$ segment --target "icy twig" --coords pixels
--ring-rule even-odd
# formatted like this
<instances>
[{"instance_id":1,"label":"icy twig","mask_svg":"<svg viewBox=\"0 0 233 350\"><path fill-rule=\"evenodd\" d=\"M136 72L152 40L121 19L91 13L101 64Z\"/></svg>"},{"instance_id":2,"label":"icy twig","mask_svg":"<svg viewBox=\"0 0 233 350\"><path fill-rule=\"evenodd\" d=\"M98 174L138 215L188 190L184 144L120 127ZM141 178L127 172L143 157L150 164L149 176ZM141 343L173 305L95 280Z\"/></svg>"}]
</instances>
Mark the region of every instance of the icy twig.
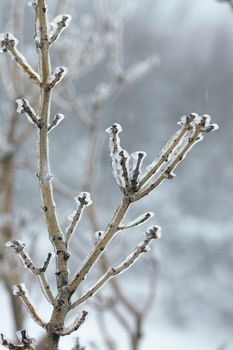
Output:
<instances>
[{"instance_id":1,"label":"icy twig","mask_svg":"<svg viewBox=\"0 0 233 350\"><path fill-rule=\"evenodd\" d=\"M178 145L184 136L188 133L189 129L189 123L185 124L181 126L180 130L173 135L161 152L155 161L150 165L150 169L142 178L139 183L139 188L143 186L148 180L150 178L153 176L164 162L167 162L169 157L173 151Z\"/></svg>"},{"instance_id":2,"label":"icy twig","mask_svg":"<svg viewBox=\"0 0 233 350\"><path fill-rule=\"evenodd\" d=\"M161 183L165 178L172 179L175 175L171 172L185 156L192 147L195 144L202 139L202 133L208 133L217 129L218 128L216 124L209 124L211 118L207 115L199 116L193 113L183 117L179 123L182 126L168 142L158 156L146 170L145 175L140 178L140 170L142 161L145 156L144 152L137 152L131 155L133 159L130 159L127 151L121 149L119 134L122 130L121 126L115 123L105 131L109 134L109 147L113 173L114 177L122 192L126 195L130 195L132 200L135 201L145 196ZM162 168L165 163L167 165Z\"/></svg>"},{"instance_id":3,"label":"icy twig","mask_svg":"<svg viewBox=\"0 0 233 350\"><path fill-rule=\"evenodd\" d=\"M138 187L138 183L141 175L141 168L143 161L143 160L146 156L146 153L144 152L135 152L131 154L132 160L133 158L135 164L133 164L131 174L132 172L131 181L132 190L137 191Z\"/></svg>"},{"instance_id":4,"label":"icy twig","mask_svg":"<svg viewBox=\"0 0 233 350\"><path fill-rule=\"evenodd\" d=\"M148 212L141 215L137 218L135 220L131 221L126 224L123 224L118 227L118 230L125 230L133 227L137 227L145 223L149 220L154 216L154 213L152 212Z\"/></svg>"},{"instance_id":5,"label":"icy twig","mask_svg":"<svg viewBox=\"0 0 233 350\"><path fill-rule=\"evenodd\" d=\"M77 208L73 215L71 217L71 223L68 228L66 234L66 242L67 246L73 233L78 223L81 218L82 213L84 208L92 204L92 201L88 192L83 192L78 195L80 196L75 197L75 201L77 206Z\"/></svg>"},{"instance_id":6,"label":"icy twig","mask_svg":"<svg viewBox=\"0 0 233 350\"><path fill-rule=\"evenodd\" d=\"M47 86L50 90L54 88L65 76L67 72L67 68L65 67L57 67L52 73L48 80L47 85Z\"/></svg>"},{"instance_id":7,"label":"icy twig","mask_svg":"<svg viewBox=\"0 0 233 350\"><path fill-rule=\"evenodd\" d=\"M47 324L40 318L35 308L32 304L28 295L28 293L24 284L20 284L13 287L13 294L17 296L21 299L30 315L33 320L40 326L45 329L46 329Z\"/></svg>"},{"instance_id":8,"label":"icy twig","mask_svg":"<svg viewBox=\"0 0 233 350\"><path fill-rule=\"evenodd\" d=\"M38 175L42 200L42 206L44 210L45 219L47 224L50 239L54 247L56 254L57 278L58 290L66 283L68 276L68 271L67 262L69 255L67 252L61 229L58 220L53 195L53 191L50 174L48 146L48 130L47 126L50 118L50 109L52 89L59 77L56 77L56 73L63 75L62 72L55 71L55 74L50 82L53 86L48 86L48 82L51 77L51 67L48 43L48 30L47 7L44 0L39 0L36 7L37 33L39 43L38 50L40 62L40 70L42 82L41 85L41 94L38 117L43 121L43 127L39 129L38 142L38 166L39 168Z\"/></svg>"},{"instance_id":9,"label":"icy twig","mask_svg":"<svg viewBox=\"0 0 233 350\"><path fill-rule=\"evenodd\" d=\"M0 52L8 52L13 61L15 61L20 68L27 74L29 78L39 85L40 85L40 76L35 72L21 52L17 49L18 40L11 34L9 33L4 33L0 34Z\"/></svg>"},{"instance_id":10,"label":"icy twig","mask_svg":"<svg viewBox=\"0 0 233 350\"><path fill-rule=\"evenodd\" d=\"M72 309L76 307L84 302L98 292L103 286L103 285L113 277L120 274L134 264L141 254L147 251L147 248L151 240L160 238L160 232L161 230L159 226L153 226L146 231L146 234L147 238L141 243L137 246L134 252L130 255L120 264L115 268L112 267L108 269L108 270L96 283L93 287L92 287L75 302L73 303L71 307Z\"/></svg>"},{"instance_id":11,"label":"icy twig","mask_svg":"<svg viewBox=\"0 0 233 350\"><path fill-rule=\"evenodd\" d=\"M117 231L121 221L126 213L131 202L131 199L128 197L124 197L113 217L102 236L96 243L92 250L83 263L80 269L76 273L69 285L70 291L75 291L80 283L81 283L100 256Z\"/></svg>"},{"instance_id":12,"label":"icy twig","mask_svg":"<svg viewBox=\"0 0 233 350\"><path fill-rule=\"evenodd\" d=\"M18 99L16 100L17 108L17 112L21 114L26 113L27 117L30 122L34 124L39 128L43 127L42 126L42 124L41 120L39 120L37 115L33 108L31 106L28 100L26 99Z\"/></svg>"},{"instance_id":13,"label":"icy twig","mask_svg":"<svg viewBox=\"0 0 233 350\"><path fill-rule=\"evenodd\" d=\"M168 164L149 185L142 188L139 192L134 195L134 201L136 201L143 197L147 195L154 189L165 179L171 179L175 176L172 172L176 167L185 157L190 150L195 144L203 139L202 133L208 133L218 129L217 124L209 124L210 118L208 115L199 116L196 114L191 114L181 119L181 131L184 125L188 131L187 138L183 135L180 140L180 144L173 156L169 159ZM173 143L177 143L176 138ZM186 127L188 123L188 128Z\"/></svg>"},{"instance_id":14,"label":"icy twig","mask_svg":"<svg viewBox=\"0 0 233 350\"><path fill-rule=\"evenodd\" d=\"M55 305L55 299L51 291L48 283L47 278L45 273L48 267L52 255L53 254L49 253L42 267L40 268L36 267L31 258L25 251L24 248L25 248L25 244L18 240L14 240L16 241L10 241L6 243L6 247L10 247L14 249L17 255L18 254L20 258L20 259L25 267L32 273L38 276L42 291L48 301L53 305Z\"/></svg>"},{"instance_id":15,"label":"icy twig","mask_svg":"<svg viewBox=\"0 0 233 350\"><path fill-rule=\"evenodd\" d=\"M34 342L35 344L35 339L28 336L26 331L25 330L21 330L17 332L18 339L19 337L20 344L17 344L17 345L9 341L5 338L3 334L1 334L1 345L9 349L14 350L20 349L29 350L35 350L35 348L33 346Z\"/></svg>"},{"instance_id":16,"label":"icy twig","mask_svg":"<svg viewBox=\"0 0 233 350\"><path fill-rule=\"evenodd\" d=\"M50 124L48 128L48 131L51 131L52 130L61 123L64 118L64 115L60 113L58 114L56 114L54 118Z\"/></svg>"},{"instance_id":17,"label":"icy twig","mask_svg":"<svg viewBox=\"0 0 233 350\"><path fill-rule=\"evenodd\" d=\"M113 172L114 177L122 192L126 194L127 193L129 193L131 185L130 184L129 156L127 152L128 151L123 150L120 145L120 141L119 134L122 130L121 126L116 123L111 126L111 127L106 129L106 132L109 133L109 146Z\"/></svg>"},{"instance_id":18,"label":"icy twig","mask_svg":"<svg viewBox=\"0 0 233 350\"><path fill-rule=\"evenodd\" d=\"M82 315L80 318L76 318L74 322L69 326L65 328L61 329L63 330L58 330L57 333L58 334L61 336L66 336L71 334L79 329L80 327L85 321L88 314L88 312L84 311L83 310Z\"/></svg>"},{"instance_id":19,"label":"icy twig","mask_svg":"<svg viewBox=\"0 0 233 350\"><path fill-rule=\"evenodd\" d=\"M55 17L50 24L51 28L49 34L49 42L48 40L49 45L51 45L55 43L60 36L63 31L68 27L71 20L71 16L66 14L64 14Z\"/></svg>"}]
</instances>

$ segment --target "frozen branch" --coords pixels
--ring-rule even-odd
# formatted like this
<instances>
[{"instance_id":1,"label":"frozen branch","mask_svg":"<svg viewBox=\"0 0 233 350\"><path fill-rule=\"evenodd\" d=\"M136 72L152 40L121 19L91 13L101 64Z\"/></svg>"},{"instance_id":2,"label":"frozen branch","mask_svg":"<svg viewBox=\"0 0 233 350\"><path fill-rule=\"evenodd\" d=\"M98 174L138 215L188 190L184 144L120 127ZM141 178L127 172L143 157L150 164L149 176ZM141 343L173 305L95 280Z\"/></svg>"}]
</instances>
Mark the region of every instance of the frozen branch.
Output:
<instances>
[{"instance_id":1,"label":"frozen branch","mask_svg":"<svg viewBox=\"0 0 233 350\"><path fill-rule=\"evenodd\" d=\"M80 318L76 318L74 322L69 326L59 331L57 331L57 335L58 334L61 336L66 336L71 334L79 329L80 327L85 321L88 314L88 312L84 311L83 310L82 315Z\"/></svg>"},{"instance_id":2,"label":"frozen branch","mask_svg":"<svg viewBox=\"0 0 233 350\"><path fill-rule=\"evenodd\" d=\"M116 233L119 225L121 221L125 215L132 200L128 197L124 197L118 208L115 213L112 219L105 230L102 236L96 243L92 250L83 263L80 269L76 273L69 285L69 287L72 292L76 290L78 286L83 280L100 256L105 249L108 244Z\"/></svg>"},{"instance_id":3,"label":"frozen branch","mask_svg":"<svg viewBox=\"0 0 233 350\"><path fill-rule=\"evenodd\" d=\"M52 130L61 123L64 118L64 115L60 113L58 114L56 114L54 118L50 124L48 128L48 131L51 131Z\"/></svg>"},{"instance_id":4,"label":"frozen branch","mask_svg":"<svg viewBox=\"0 0 233 350\"><path fill-rule=\"evenodd\" d=\"M182 161L193 146L197 143L203 139L202 133L208 133L218 129L217 124L209 124L210 120L210 117L206 115L200 116L196 114L190 114L190 115L183 117L180 122L181 126L181 133L184 127L188 129L187 136L185 132L182 137L178 136L180 140L178 144L176 137L172 143L176 144L177 148L174 153L174 147L170 152L170 146L168 147L168 151L165 151L165 156L167 157L169 153L173 152L170 157L167 161L168 165L163 168L160 172L152 181L149 185L142 188L139 192L135 194L134 199L135 201L147 195L155 188L165 179L171 179L175 176L173 172L177 165ZM162 163L162 160L158 161ZM154 166L157 167L157 165ZM151 172L151 170L148 171Z\"/></svg>"},{"instance_id":5,"label":"frozen branch","mask_svg":"<svg viewBox=\"0 0 233 350\"><path fill-rule=\"evenodd\" d=\"M106 132L109 133L109 146L111 159L112 163L113 175L116 181L123 193L128 193L130 189L130 183L129 156L127 152L128 151L123 150L120 145L120 141L119 134L122 130L121 126L116 123L111 126L111 127L106 129Z\"/></svg>"},{"instance_id":6,"label":"frozen branch","mask_svg":"<svg viewBox=\"0 0 233 350\"><path fill-rule=\"evenodd\" d=\"M67 68L65 67L57 67L52 73L48 80L48 81L47 85L49 89L53 89L65 76L67 72Z\"/></svg>"},{"instance_id":7,"label":"frozen branch","mask_svg":"<svg viewBox=\"0 0 233 350\"><path fill-rule=\"evenodd\" d=\"M180 129L172 137L158 156L146 170L145 174L140 179L140 171L142 160L146 155L142 152L133 153L133 160L129 158L128 153L121 148L119 134L122 130L121 126L118 124L114 124L105 131L109 134L109 144L111 161L112 163L113 175L117 183L125 195L132 195L132 200L135 201L145 196L160 184L165 178L170 179L174 178L173 170L195 144L202 139L202 133L208 133L217 129L219 127L215 124L210 124L210 117L206 115L200 116L193 113L183 117L179 123L181 125ZM135 165L135 155L137 160Z\"/></svg>"},{"instance_id":8,"label":"frozen branch","mask_svg":"<svg viewBox=\"0 0 233 350\"><path fill-rule=\"evenodd\" d=\"M20 349L29 350L35 350L35 348L33 346L34 342L35 344L35 339L28 336L26 331L25 330L21 330L17 332L18 339L19 337L20 344L17 344L17 345L9 341L5 338L3 334L1 334L1 345L9 349L14 350Z\"/></svg>"},{"instance_id":9,"label":"frozen branch","mask_svg":"<svg viewBox=\"0 0 233 350\"><path fill-rule=\"evenodd\" d=\"M25 286L23 285L25 284L20 284L13 287L13 294L19 297L25 306L32 319L41 327L45 329L46 329L47 324L39 317L37 312L31 301Z\"/></svg>"},{"instance_id":10,"label":"frozen branch","mask_svg":"<svg viewBox=\"0 0 233 350\"><path fill-rule=\"evenodd\" d=\"M24 247L25 249L25 244L18 240L14 240L16 241L10 241L6 243L6 247L10 247L14 249L17 255L19 255L20 259L25 267L32 273L38 276L42 291L47 300L53 305L55 304L55 299L51 291L48 283L47 278L45 273L48 267L52 255L53 254L49 253L42 267L41 268L37 268L33 262L30 256L25 252Z\"/></svg>"},{"instance_id":11,"label":"frozen branch","mask_svg":"<svg viewBox=\"0 0 233 350\"><path fill-rule=\"evenodd\" d=\"M33 69L29 64L26 59L21 52L17 49L18 41L12 34L8 33L4 33L0 34L0 52L8 52L13 61L15 61L20 68L27 74L29 78L39 85L40 85L40 77Z\"/></svg>"},{"instance_id":12,"label":"frozen branch","mask_svg":"<svg viewBox=\"0 0 233 350\"><path fill-rule=\"evenodd\" d=\"M41 120L39 120L37 115L33 108L31 106L28 100L26 99L17 99L16 101L17 107L16 111L21 114L25 113L30 123L34 124L39 128L43 127L42 126L42 124Z\"/></svg>"},{"instance_id":13,"label":"frozen branch","mask_svg":"<svg viewBox=\"0 0 233 350\"><path fill-rule=\"evenodd\" d=\"M146 157L146 153L144 152L135 152L131 154L132 162L132 169L131 174L132 172L131 181L132 190L137 191L138 187L138 183L141 176L141 168L143 161L143 159Z\"/></svg>"},{"instance_id":14,"label":"frozen branch","mask_svg":"<svg viewBox=\"0 0 233 350\"><path fill-rule=\"evenodd\" d=\"M67 262L69 255L67 252L61 229L58 220L53 195L53 190L51 182L48 146L48 124L50 117L51 91L57 82L62 78L64 71L62 67L57 68L51 78L51 65L48 44L48 29L47 8L45 0L38 0L36 10L37 35L39 44L38 49L40 65L41 83L41 94L38 117L43 121L43 127L39 129L38 142L38 166L39 168L38 175L42 200L42 206L44 209L44 213L50 239L54 247L56 255L56 260L57 270L56 274L57 278L57 286L59 290L67 281L68 277L68 271Z\"/></svg>"},{"instance_id":15,"label":"frozen branch","mask_svg":"<svg viewBox=\"0 0 233 350\"><path fill-rule=\"evenodd\" d=\"M55 17L50 24L49 39L49 45L51 45L55 43L60 36L61 34L69 25L72 17L70 15L64 14Z\"/></svg>"},{"instance_id":16,"label":"frozen branch","mask_svg":"<svg viewBox=\"0 0 233 350\"><path fill-rule=\"evenodd\" d=\"M148 212L141 215L137 218L135 220L131 221L126 224L123 224L118 227L118 230L125 230L133 227L137 227L145 223L149 220L154 216L154 213L152 212Z\"/></svg>"},{"instance_id":17,"label":"frozen branch","mask_svg":"<svg viewBox=\"0 0 233 350\"><path fill-rule=\"evenodd\" d=\"M92 204L92 201L88 192L83 192L78 195L80 196L75 197L76 207L77 205L76 211L71 215L70 220L71 218L71 223L69 227L67 228L66 237L66 242L67 246L73 233L77 225L81 218L82 213L84 208L87 207Z\"/></svg>"},{"instance_id":18,"label":"frozen branch","mask_svg":"<svg viewBox=\"0 0 233 350\"><path fill-rule=\"evenodd\" d=\"M141 243L137 246L134 252L130 255L120 264L115 268L112 267L108 269L108 270L96 283L93 287L92 287L75 302L72 304L71 308L73 309L87 300L95 294L102 288L104 284L110 280L113 277L120 274L134 264L141 254L147 251L147 248L151 240L160 238L160 232L161 230L159 226L153 226L146 231L146 234L147 238Z\"/></svg>"}]
</instances>

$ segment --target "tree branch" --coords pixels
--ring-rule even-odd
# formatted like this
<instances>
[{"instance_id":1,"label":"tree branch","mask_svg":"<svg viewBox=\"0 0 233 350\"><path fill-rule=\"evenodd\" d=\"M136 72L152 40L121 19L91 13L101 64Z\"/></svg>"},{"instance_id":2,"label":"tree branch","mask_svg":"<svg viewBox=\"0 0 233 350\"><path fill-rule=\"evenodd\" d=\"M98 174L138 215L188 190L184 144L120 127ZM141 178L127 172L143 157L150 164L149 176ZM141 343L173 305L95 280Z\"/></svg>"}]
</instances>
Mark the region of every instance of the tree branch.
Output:
<instances>
[{"instance_id":1,"label":"tree branch","mask_svg":"<svg viewBox=\"0 0 233 350\"><path fill-rule=\"evenodd\" d=\"M73 303L71 307L72 309L76 307L84 302L94 295L102 288L104 284L110 280L113 277L121 273L130 267L134 264L141 254L147 251L146 249L149 244L151 240L155 239L160 238L160 227L156 226L152 227L146 231L147 238L141 243L137 246L134 252L130 255L120 264L115 268L112 267L108 269L108 270L96 283L93 287L92 287L75 302Z\"/></svg>"},{"instance_id":2,"label":"tree branch","mask_svg":"<svg viewBox=\"0 0 233 350\"><path fill-rule=\"evenodd\" d=\"M66 244L68 247L68 244L75 229L75 228L80 220L84 207L86 207L92 204L92 201L88 192L81 192L79 196L75 197L75 201L77 206L76 211L71 216L71 222L66 232Z\"/></svg>"},{"instance_id":3,"label":"tree branch","mask_svg":"<svg viewBox=\"0 0 233 350\"><path fill-rule=\"evenodd\" d=\"M33 346L35 339L28 336L26 331L24 330L22 330L17 332L17 335L21 344L17 345L9 341L5 338L3 334L1 334L1 340L2 346L3 346L9 349L14 350L22 349L27 350L35 350L35 348Z\"/></svg>"},{"instance_id":4,"label":"tree branch","mask_svg":"<svg viewBox=\"0 0 233 350\"><path fill-rule=\"evenodd\" d=\"M25 267L32 273L36 275L39 279L39 280L43 293L48 301L53 305L55 305L55 299L50 289L45 272L46 272L49 263L52 255L53 254L49 253L47 258L44 263L42 268L37 268L30 257L24 250L25 244L18 240L14 240L16 241L10 241L6 243L6 247L10 247L14 249L17 255L19 255L20 259Z\"/></svg>"},{"instance_id":5,"label":"tree branch","mask_svg":"<svg viewBox=\"0 0 233 350\"><path fill-rule=\"evenodd\" d=\"M69 326L61 330L58 330L57 333L58 334L61 336L66 336L71 334L79 329L80 327L85 321L88 314L85 310L84 312L83 310L82 315L80 318L76 318L74 322Z\"/></svg>"},{"instance_id":6,"label":"tree branch","mask_svg":"<svg viewBox=\"0 0 233 350\"><path fill-rule=\"evenodd\" d=\"M47 323L44 322L38 315L35 308L32 304L28 295L28 293L24 284L20 284L13 287L13 294L19 297L24 304L32 319L41 327L45 329L46 329Z\"/></svg>"},{"instance_id":7,"label":"tree branch","mask_svg":"<svg viewBox=\"0 0 233 350\"><path fill-rule=\"evenodd\" d=\"M26 74L31 79L38 85L40 85L40 77L33 69L29 64L26 59L23 55L17 48L18 41L12 34L8 33L4 33L0 35L0 43L1 47L0 48L0 52L8 52L12 59L12 60L16 62L17 64Z\"/></svg>"}]
</instances>

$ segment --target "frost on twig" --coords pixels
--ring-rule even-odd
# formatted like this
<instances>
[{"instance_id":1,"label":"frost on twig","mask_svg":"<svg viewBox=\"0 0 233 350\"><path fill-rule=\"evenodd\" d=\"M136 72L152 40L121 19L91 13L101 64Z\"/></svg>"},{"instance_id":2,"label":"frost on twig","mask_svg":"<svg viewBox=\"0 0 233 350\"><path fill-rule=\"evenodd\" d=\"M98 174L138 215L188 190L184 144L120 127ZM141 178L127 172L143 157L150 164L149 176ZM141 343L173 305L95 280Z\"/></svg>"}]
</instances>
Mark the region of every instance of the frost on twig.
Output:
<instances>
[{"instance_id":1,"label":"frost on twig","mask_svg":"<svg viewBox=\"0 0 233 350\"><path fill-rule=\"evenodd\" d=\"M65 67L60 67L62 66L55 68L53 72L51 74L48 80L47 84L49 89L51 89L55 87L65 76L67 72L67 68Z\"/></svg>"},{"instance_id":2,"label":"frost on twig","mask_svg":"<svg viewBox=\"0 0 233 350\"><path fill-rule=\"evenodd\" d=\"M141 215L137 218L136 219L131 221L126 224L123 224L118 227L119 230L125 230L133 227L137 227L145 223L149 220L154 216L154 213L152 212L148 212Z\"/></svg>"},{"instance_id":3,"label":"frost on twig","mask_svg":"<svg viewBox=\"0 0 233 350\"><path fill-rule=\"evenodd\" d=\"M71 334L79 329L80 327L85 321L88 314L88 312L84 311L83 311L81 316L80 318L76 318L74 322L69 326L62 329L63 330L57 330L59 331L55 332L61 336L66 336Z\"/></svg>"},{"instance_id":4,"label":"frost on twig","mask_svg":"<svg viewBox=\"0 0 233 350\"><path fill-rule=\"evenodd\" d=\"M30 300L30 298L27 290L24 284L18 284L20 285L15 285L13 288L13 294L19 297L25 306L32 319L40 326L45 329L47 324L40 318L35 308L35 307Z\"/></svg>"},{"instance_id":5,"label":"frost on twig","mask_svg":"<svg viewBox=\"0 0 233 350\"><path fill-rule=\"evenodd\" d=\"M33 346L35 342L35 339L29 337L26 330L21 330L17 332L17 336L19 340L20 344L17 344L17 345L9 341L5 338L3 334L1 334L1 345L9 349L15 350L19 349L32 350L35 348Z\"/></svg>"},{"instance_id":6,"label":"frost on twig","mask_svg":"<svg viewBox=\"0 0 233 350\"><path fill-rule=\"evenodd\" d=\"M31 106L28 100L26 99L17 99L16 102L17 107L16 109L17 113L21 114L25 113L30 123L34 124L39 128L43 127L42 126L42 124L41 120L39 120L37 115L33 108Z\"/></svg>"},{"instance_id":7,"label":"frost on twig","mask_svg":"<svg viewBox=\"0 0 233 350\"><path fill-rule=\"evenodd\" d=\"M68 244L73 233L77 225L81 218L82 213L84 208L90 206L92 203L92 201L89 193L87 192L82 192L76 197L75 198L76 205L76 209L74 212L69 218L69 219L71 222L69 226L66 231L66 243L68 246Z\"/></svg>"},{"instance_id":8,"label":"frost on twig","mask_svg":"<svg viewBox=\"0 0 233 350\"><path fill-rule=\"evenodd\" d=\"M61 123L64 118L64 115L60 113L58 114L56 114L54 118L50 124L48 128L48 131L51 131L52 130Z\"/></svg>"},{"instance_id":9,"label":"frost on twig","mask_svg":"<svg viewBox=\"0 0 233 350\"><path fill-rule=\"evenodd\" d=\"M123 130L119 124L114 124L106 130L110 135L110 139L109 143L110 153L114 178L122 191L125 194L131 195L133 201L138 200L151 192L155 188L165 179L172 179L175 175L173 171L180 161L182 161L191 148L198 142L202 140L203 136L202 134L212 132L219 127L215 124L210 124L210 116L206 115L199 116L198 114L190 113L189 115L182 117L179 123L180 129L175 133L152 163L147 167L145 172L141 177L141 167L142 161L145 155L142 151L131 155L133 159L130 159L127 152L121 148L119 134Z\"/></svg>"},{"instance_id":10,"label":"frost on twig","mask_svg":"<svg viewBox=\"0 0 233 350\"><path fill-rule=\"evenodd\" d=\"M50 25L49 38L49 44L51 45L55 43L57 41L61 34L69 25L72 17L70 15L64 14L62 15L57 16L51 21Z\"/></svg>"},{"instance_id":11,"label":"frost on twig","mask_svg":"<svg viewBox=\"0 0 233 350\"><path fill-rule=\"evenodd\" d=\"M129 155L126 151L121 148L120 143L119 133L122 131L121 125L116 123L111 126L111 127L106 129L106 132L109 133L109 143L110 153L112 164L113 174L115 179L121 190L125 193L129 192L130 190L130 178L129 159L130 159Z\"/></svg>"},{"instance_id":12,"label":"frost on twig","mask_svg":"<svg viewBox=\"0 0 233 350\"><path fill-rule=\"evenodd\" d=\"M148 246L151 240L160 238L161 236L161 228L158 226L153 226L146 230L146 238L143 242L138 244L138 245L132 254L127 257L124 261L115 268L112 267L108 269L108 270L94 285L75 302L73 303L71 307L72 309L76 307L84 302L98 292L103 286L103 285L113 277L120 274L134 264L142 253L146 252L148 248Z\"/></svg>"},{"instance_id":13,"label":"frost on twig","mask_svg":"<svg viewBox=\"0 0 233 350\"><path fill-rule=\"evenodd\" d=\"M13 240L15 241L10 241L6 243L6 247L10 247L14 249L17 255L18 254L20 258L20 259L25 267L32 273L38 276L41 287L42 290L47 300L53 305L55 304L55 300L53 295L50 289L47 278L45 273L47 269L52 256L52 255L53 254L49 253L42 267L40 268L36 267L31 258L24 250L25 246L26 245L22 242L18 240Z\"/></svg>"},{"instance_id":14,"label":"frost on twig","mask_svg":"<svg viewBox=\"0 0 233 350\"><path fill-rule=\"evenodd\" d=\"M12 60L16 62L19 67L27 74L29 78L39 85L40 85L40 78L39 74L35 72L21 52L17 49L18 41L12 34L8 33L4 33L0 34L0 52L9 53L10 56Z\"/></svg>"}]
</instances>

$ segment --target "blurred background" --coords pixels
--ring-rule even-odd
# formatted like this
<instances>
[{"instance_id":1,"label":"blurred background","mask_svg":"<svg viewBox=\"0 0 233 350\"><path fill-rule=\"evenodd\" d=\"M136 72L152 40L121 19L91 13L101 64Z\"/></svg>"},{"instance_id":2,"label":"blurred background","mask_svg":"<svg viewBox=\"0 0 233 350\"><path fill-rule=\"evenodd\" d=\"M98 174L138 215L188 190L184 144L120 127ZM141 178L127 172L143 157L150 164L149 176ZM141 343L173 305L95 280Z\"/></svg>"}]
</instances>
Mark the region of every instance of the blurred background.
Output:
<instances>
[{"instance_id":1,"label":"blurred background","mask_svg":"<svg viewBox=\"0 0 233 350\"><path fill-rule=\"evenodd\" d=\"M181 116L191 112L210 115L219 128L217 132L206 136L202 142L195 146L175 172L177 176L171 181L164 182L159 188L130 209L127 219L132 219L146 211L155 211L152 223L162 226L162 239L154 243L151 251L131 269L117 279L118 286L139 310L148 299L150 306L143 317L142 338L140 336L140 349L177 350L197 349L202 350L233 349L233 216L233 163L232 122L233 106L233 11L228 1L202 0L191 1L183 0L164 1L160 0L94 1L48 1L51 16L63 13L72 13L72 23L52 51L52 63L66 66L69 70L64 82L56 89L52 109L53 114L63 112L66 119L50 135L51 166L54 179L56 205L62 227L67 227L67 218L74 209L73 196L86 188L91 191L94 202L98 226L97 230L103 230L120 201L120 193L113 179L109 160L108 139L105 129L115 122L122 124L121 145L130 153L141 149L148 154L144 164L149 164L176 130ZM19 71L7 56L0 55L1 83L1 130L1 229L3 233L1 258L3 270L8 271L9 259L19 277L31 286L31 293L45 314L49 315L49 308L44 304L34 280L26 273L21 276L21 265L5 252L4 239L15 236L26 242L38 262L42 262L50 248L40 207L35 155L35 132L28 130L26 117L15 116L15 99L21 96L38 103L38 90ZM88 305L89 319L78 335L85 349L137 349L132 347L130 337L135 330L134 320L123 306L117 304L117 297L107 285L95 305ZM37 56L33 44L34 28L32 7L26 6L26 1L2 1L0 5L1 32L14 31L21 49L33 67L37 68ZM122 260L142 238L145 228L141 226L123 234L112 242L108 258L113 264ZM2 271L0 330L12 338L16 329L8 278L7 282ZM75 270L81 259L92 247L94 224L84 215L78 235L74 240L74 255L71 271ZM17 120L14 127L15 139L23 134L23 142L15 145L14 161L10 166L10 176L5 161L13 143L6 135L12 120ZM27 328L31 336L39 337L39 331L32 321L23 316L20 324ZM6 182L11 187L12 205L4 205ZM120 322L106 303L114 306L128 323ZM74 337L69 337L61 347L70 348ZM92 279L100 273L97 266ZM147 297L152 283L152 297ZM127 77L123 84L119 77ZM96 125L94 133L90 126Z\"/></svg>"}]
</instances>

